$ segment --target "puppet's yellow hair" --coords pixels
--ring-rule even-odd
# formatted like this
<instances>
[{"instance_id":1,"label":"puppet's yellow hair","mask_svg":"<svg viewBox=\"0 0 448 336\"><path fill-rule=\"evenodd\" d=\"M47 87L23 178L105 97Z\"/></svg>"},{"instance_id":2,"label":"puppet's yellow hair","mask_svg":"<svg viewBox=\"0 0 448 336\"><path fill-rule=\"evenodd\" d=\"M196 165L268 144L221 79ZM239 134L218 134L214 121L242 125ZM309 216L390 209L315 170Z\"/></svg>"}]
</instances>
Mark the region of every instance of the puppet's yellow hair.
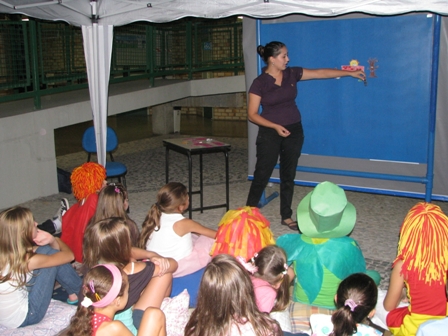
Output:
<instances>
[{"instance_id":1,"label":"puppet's yellow hair","mask_svg":"<svg viewBox=\"0 0 448 336\"><path fill-rule=\"evenodd\" d=\"M79 201L96 192L100 190L106 177L106 172L105 168L101 165L97 163L91 162L87 162L76 168L73 171L70 178L72 186L73 193L76 199Z\"/></svg>"},{"instance_id":2,"label":"puppet's yellow hair","mask_svg":"<svg viewBox=\"0 0 448 336\"><path fill-rule=\"evenodd\" d=\"M439 206L430 203L420 202L411 208L404 220L400 232L400 238L398 246L398 255L394 262L403 260L402 273L405 278L407 274L414 272L419 273L419 278L429 284L433 281L440 282L445 282L448 268L448 218L442 211Z\"/></svg>"}]
</instances>

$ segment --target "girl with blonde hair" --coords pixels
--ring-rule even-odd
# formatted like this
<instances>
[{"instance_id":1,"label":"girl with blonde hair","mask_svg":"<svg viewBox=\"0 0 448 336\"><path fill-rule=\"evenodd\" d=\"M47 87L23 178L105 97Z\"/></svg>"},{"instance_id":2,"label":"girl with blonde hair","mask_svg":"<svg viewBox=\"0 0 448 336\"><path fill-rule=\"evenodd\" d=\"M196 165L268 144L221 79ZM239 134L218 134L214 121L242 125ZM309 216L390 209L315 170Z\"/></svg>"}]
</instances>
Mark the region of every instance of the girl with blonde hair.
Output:
<instances>
[{"instance_id":1,"label":"girl with blonde hair","mask_svg":"<svg viewBox=\"0 0 448 336\"><path fill-rule=\"evenodd\" d=\"M17 328L35 324L41 321L45 315L50 303L55 282L56 280L69 294L70 302L77 303L77 294L81 287L82 281L70 264L74 257L73 253L67 245L47 232L38 230L37 225L30 210L22 207L13 207L0 212L0 325L10 328Z\"/></svg>"}]
</instances>

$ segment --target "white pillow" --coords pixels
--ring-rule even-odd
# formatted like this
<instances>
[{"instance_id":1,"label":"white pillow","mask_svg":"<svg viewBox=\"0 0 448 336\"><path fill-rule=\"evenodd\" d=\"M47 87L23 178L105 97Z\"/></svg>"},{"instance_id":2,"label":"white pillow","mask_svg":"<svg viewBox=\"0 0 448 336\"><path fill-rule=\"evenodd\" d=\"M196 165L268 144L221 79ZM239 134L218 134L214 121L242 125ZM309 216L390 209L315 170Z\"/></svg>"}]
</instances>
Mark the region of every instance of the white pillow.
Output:
<instances>
[{"instance_id":1,"label":"white pillow","mask_svg":"<svg viewBox=\"0 0 448 336\"><path fill-rule=\"evenodd\" d=\"M184 329L189 319L190 315L189 309L189 305L190 295L186 289L176 296L172 298L165 298L162 303L161 308L165 315L166 319L166 328L167 336L184 336Z\"/></svg>"},{"instance_id":2,"label":"white pillow","mask_svg":"<svg viewBox=\"0 0 448 336\"><path fill-rule=\"evenodd\" d=\"M61 301L55 300L52 299L48 308L45 316L42 321L36 324L21 328L11 329L1 326L0 327L0 335L22 335L20 336L35 335L43 336L46 335L56 335L70 324L70 320L76 311L77 306L70 305Z\"/></svg>"},{"instance_id":3,"label":"white pillow","mask_svg":"<svg viewBox=\"0 0 448 336\"><path fill-rule=\"evenodd\" d=\"M283 311L279 311L273 312L270 313L270 317L274 319L279 323L282 330L283 331L291 332L292 330L291 318L290 315L289 308L288 308Z\"/></svg>"}]
</instances>

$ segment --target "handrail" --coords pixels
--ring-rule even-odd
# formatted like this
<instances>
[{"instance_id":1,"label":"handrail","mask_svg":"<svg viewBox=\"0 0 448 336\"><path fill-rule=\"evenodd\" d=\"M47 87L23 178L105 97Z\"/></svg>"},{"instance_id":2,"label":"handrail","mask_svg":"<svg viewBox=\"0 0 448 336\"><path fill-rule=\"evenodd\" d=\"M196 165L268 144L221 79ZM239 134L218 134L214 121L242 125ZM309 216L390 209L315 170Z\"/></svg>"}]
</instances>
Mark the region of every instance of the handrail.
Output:
<instances>
[{"instance_id":1,"label":"handrail","mask_svg":"<svg viewBox=\"0 0 448 336\"><path fill-rule=\"evenodd\" d=\"M148 79L153 87L156 78L191 79L202 78L201 73L208 73L207 77L219 75L232 76L241 74L244 70L242 47L242 24L235 19L219 20L208 20L189 18L168 24L138 23L114 28L114 32L110 84L134 80ZM83 50L81 29L61 22L50 22L30 19L30 21L0 21L0 40L4 47L0 49L0 103L33 97L36 110L41 108L40 100L42 96L51 94L87 88L87 74Z\"/></svg>"}]
</instances>

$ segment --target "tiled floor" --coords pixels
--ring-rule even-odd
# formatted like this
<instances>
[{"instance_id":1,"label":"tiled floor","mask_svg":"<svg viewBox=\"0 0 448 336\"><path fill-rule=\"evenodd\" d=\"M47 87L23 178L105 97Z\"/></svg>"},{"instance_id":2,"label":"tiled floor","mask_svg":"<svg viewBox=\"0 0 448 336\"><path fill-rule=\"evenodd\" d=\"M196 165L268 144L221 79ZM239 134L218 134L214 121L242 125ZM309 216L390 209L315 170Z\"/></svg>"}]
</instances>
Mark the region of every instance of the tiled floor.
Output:
<instances>
[{"instance_id":1,"label":"tiled floor","mask_svg":"<svg viewBox=\"0 0 448 336\"><path fill-rule=\"evenodd\" d=\"M165 150L162 144L163 139L171 137L186 137L186 135L151 136L150 118L140 112L129 116L116 117L116 128L122 141L115 155L116 160L125 163L128 168L127 182L130 195L131 216L138 224L142 223L149 208L155 201L157 191L165 182ZM369 267L378 270L383 276L381 287L387 287L390 264L395 256L399 230L401 222L409 209L420 200L355 192L347 192L347 197L357 210L357 223L351 235L360 245ZM230 208L244 206L250 184L247 180L247 122L216 122L195 117L182 118L181 134L204 135L231 144L232 148L229 156L230 164ZM204 171L205 197L207 204L223 203L225 190L224 179L224 161L221 153L204 155ZM56 143L59 154L57 158L58 166L69 171L84 162L87 155L78 148L71 147L70 143L79 144L81 135L85 125L69 133L65 132L65 145L56 132ZM74 196L60 193L52 196L37 199L23 204L32 210L37 221L42 221L56 213L60 197L67 197L73 204ZM279 202L277 198L260 210L271 223L271 228L275 236L293 232L280 224ZM193 218L204 225L216 228L226 209L221 208L193 214ZM187 158L181 155L174 157L173 166L170 170L171 178L187 184ZM313 189L296 185L292 208L296 208L301 199ZM448 202L434 202L441 206L444 211L448 214ZM278 184L268 188L268 193L278 190ZM198 181L198 174L194 174L194 180ZM197 198L193 197L193 202L197 202Z\"/></svg>"}]
</instances>

